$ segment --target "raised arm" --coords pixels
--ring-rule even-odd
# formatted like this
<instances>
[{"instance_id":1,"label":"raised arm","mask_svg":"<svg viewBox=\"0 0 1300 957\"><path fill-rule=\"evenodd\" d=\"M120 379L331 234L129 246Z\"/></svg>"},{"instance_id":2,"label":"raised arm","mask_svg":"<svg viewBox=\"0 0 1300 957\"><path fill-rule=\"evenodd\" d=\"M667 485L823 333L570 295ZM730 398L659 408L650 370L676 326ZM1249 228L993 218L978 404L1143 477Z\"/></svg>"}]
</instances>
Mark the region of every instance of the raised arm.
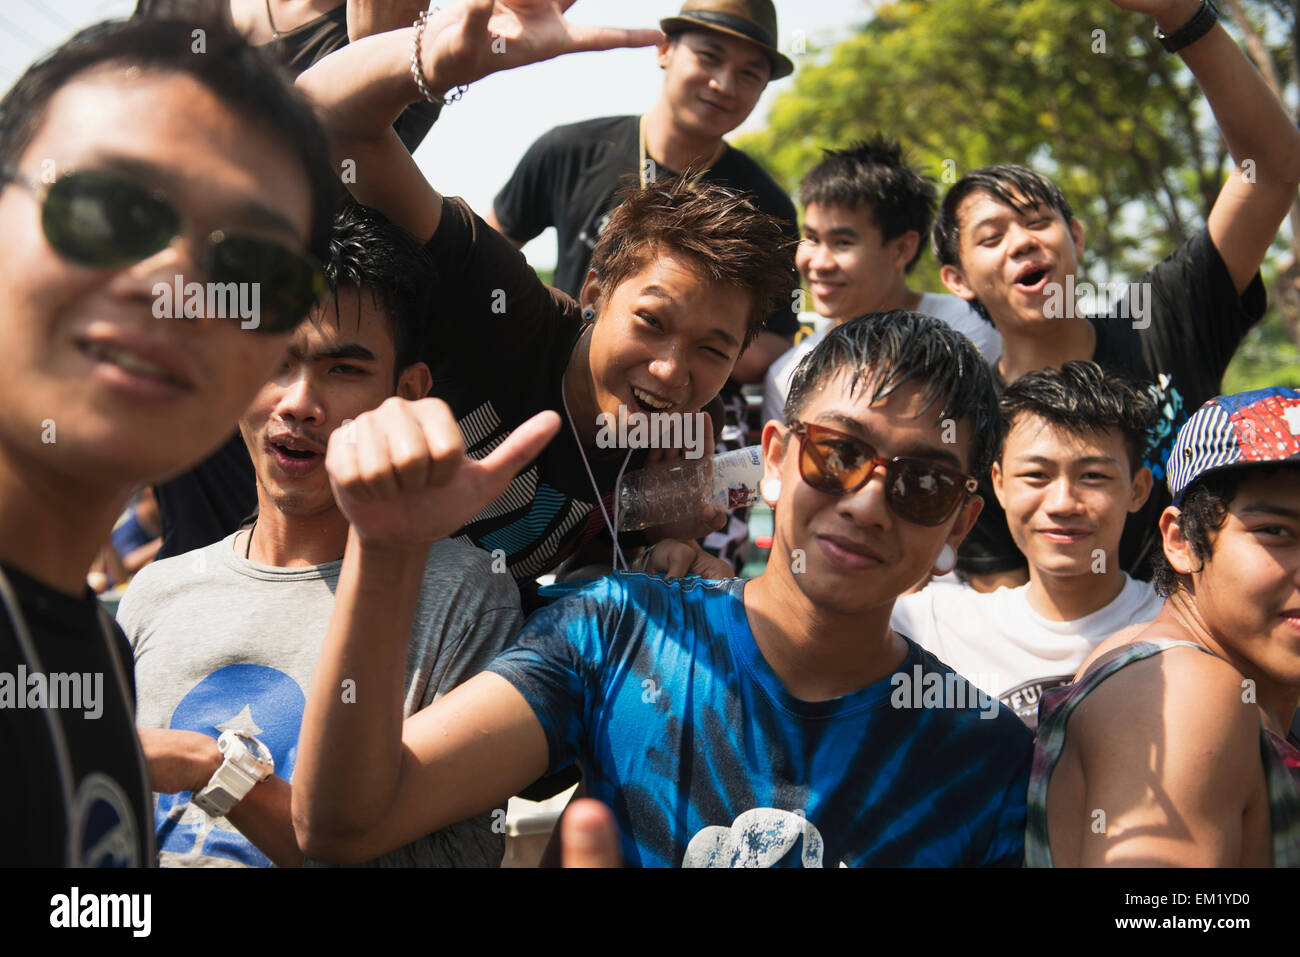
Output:
<instances>
[{"instance_id":1,"label":"raised arm","mask_svg":"<svg viewBox=\"0 0 1300 957\"><path fill-rule=\"evenodd\" d=\"M483 218L487 224L511 242L517 249L521 249L524 243L509 236L503 228L498 219L494 208L489 207Z\"/></svg>"},{"instance_id":2,"label":"raised arm","mask_svg":"<svg viewBox=\"0 0 1300 957\"><path fill-rule=\"evenodd\" d=\"M335 497L351 526L328 632L305 709L292 798L294 828L305 855L323 860L353 862L366 860L491 807L541 775L548 765L548 747L542 727L519 692L493 673L477 676L403 723L402 710L406 652L429 546L450 534L500 494L516 473L535 457L560 427L556 413L544 412L519 426L503 444L480 462L468 458L452 412L438 399L410 401L394 398L331 434L326 461Z\"/></svg>"},{"instance_id":3,"label":"raised arm","mask_svg":"<svg viewBox=\"0 0 1300 957\"><path fill-rule=\"evenodd\" d=\"M1208 219L1209 233L1239 292L1243 292L1254 277L1291 206L1300 182L1300 132L1256 69L1220 23L1215 25L1204 37L1179 51L1205 96L1236 166L1221 190ZM1149 14L1165 35L1173 34L1196 14L1201 0L1112 0L1121 8Z\"/></svg>"},{"instance_id":4,"label":"raised arm","mask_svg":"<svg viewBox=\"0 0 1300 957\"><path fill-rule=\"evenodd\" d=\"M315 102L330 139L331 157L340 171L348 159L355 165L355 176L344 179L357 201L376 208L424 242L435 233L441 214L441 196L427 183L391 126L403 109L421 96L410 70L414 27L409 27L360 39L325 57L299 76L297 84ZM430 16L421 39L421 62L426 83L435 96L494 73L568 53L657 44L662 38L660 31L586 27L569 24L562 16L574 0L470 0Z\"/></svg>"},{"instance_id":5,"label":"raised arm","mask_svg":"<svg viewBox=\"0 0 1300 957\"><path fill-rule=\"evenodd\" d=\"M361 38L410 26L429 5L425 0L347 0L346 18L349 42L354 42Z\"/></svg>"}]
</instances>

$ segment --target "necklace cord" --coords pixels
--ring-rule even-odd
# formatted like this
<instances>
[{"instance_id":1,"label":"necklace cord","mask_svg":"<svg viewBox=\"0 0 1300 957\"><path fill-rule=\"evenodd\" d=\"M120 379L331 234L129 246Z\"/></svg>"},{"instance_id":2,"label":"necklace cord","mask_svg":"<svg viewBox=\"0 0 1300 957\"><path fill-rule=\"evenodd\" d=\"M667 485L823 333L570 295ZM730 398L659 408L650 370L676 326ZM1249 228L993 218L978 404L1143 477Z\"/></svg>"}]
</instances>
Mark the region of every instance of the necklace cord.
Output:
<instances>
[{"instance_id":1,"label":"necklace cord","mask_svg":"<svg viewBox=\"0 0 1300 957\"><path fill-rule=\"evenodd\" d=\"M616 521L611 519L583 447L582 441L575 424L567 400L567 391L562 377L561 386L562 404L576 444L596 496L596 501L611 537L613 544L611 560L614 571L620 570L620 562L623 570L628 570L628 564L621 550L617 536ZM613 507L615 518L618 514L618 500L619 486L632 452L630 447L615 482Z\"/></svg>"},{"instance_id":2,"label":"necklace cord","mask_svg":"<svg viewBox=\"0 0 1300 957\"><path fill-rule=\"evenodd\" d=\"M639 181L642 189L647 188L654 180L650 178L647 162L646 127L646 115L642 114L638 119ZM726 141L721 140L717 149L707 163L687 178L687 182L692 185L696 184L713 165L720 159L727 149Z\"/></svg>"},{"instance_id":3,"label":"necklace cord","mask_svg":"<svg viewBox=\"0 0 1300 957\"><path fill-rule=\"evenodd\" d=\"M278 30L273 19L271 12L270 0L264 0L267 17L272 34L273 41L279 41L282 35Z\"/></svg>"}]
</instances>

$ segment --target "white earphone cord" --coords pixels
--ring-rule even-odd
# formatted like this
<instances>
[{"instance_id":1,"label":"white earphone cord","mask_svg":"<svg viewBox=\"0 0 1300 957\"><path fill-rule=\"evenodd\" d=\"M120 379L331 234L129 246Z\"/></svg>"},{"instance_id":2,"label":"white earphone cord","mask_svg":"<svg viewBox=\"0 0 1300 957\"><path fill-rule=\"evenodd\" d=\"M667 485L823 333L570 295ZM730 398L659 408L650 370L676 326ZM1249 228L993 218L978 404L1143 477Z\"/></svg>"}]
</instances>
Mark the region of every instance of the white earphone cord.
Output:
<instances>
[{"instance_id":1,"label":"white earphone cord","mask_svg":"<svg viewBox=\"0 0 1300 957\"><path fill-rule=\"evenodd\" d=\"M573 435L596 496L596 501L606 525L610 532L613 545L611 561L614 570L620 570L620 562L623 570L628 570L628 565L619 545L616 528L619 510L619 488L632 452L630 448L618 473L614 488L614 519L612 520L606 507L588 460L567 402L567 395L562 380L561 385L562 404Z\"/></svg>"}]
</instances>

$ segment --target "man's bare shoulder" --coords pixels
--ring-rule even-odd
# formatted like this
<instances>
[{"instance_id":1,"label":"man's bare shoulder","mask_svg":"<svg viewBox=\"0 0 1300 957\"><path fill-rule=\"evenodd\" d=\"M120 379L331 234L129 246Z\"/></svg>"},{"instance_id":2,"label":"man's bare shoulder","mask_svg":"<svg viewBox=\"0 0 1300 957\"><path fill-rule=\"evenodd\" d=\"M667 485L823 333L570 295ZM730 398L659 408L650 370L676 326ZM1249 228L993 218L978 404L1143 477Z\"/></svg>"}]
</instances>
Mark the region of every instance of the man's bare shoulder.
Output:
<instances>
[{"instance_id":1,"label":"man's bare shoulder","mask_svg":"<svg viewBox=\"0 0 1300 957\"><path fill-rule=\"evenodd\" d=\"M1263 785L1259 740L1260 716L1253 694L1246 694L1242 675L1229 663L1195 647L1176 646L1127 665L1096 686L1073 711L1059 769L1066 771L1059 784L1073 784L1048 799L1054 852L1074 864L1216 866L1243 863L1253 809L1259 808ZM1105 829L1095 841L1090 829L1076 848L1079 833L1069 823L1104 810ZM1152 626L1135 637L1137 641L1185 636ZM1100 654L1095 669L1131 643L1131 639Z\"/></svg>"},{"instance_id":2,"label":"man's bare shoulder","mask_svg":"<svg viewBox=\"0 0 1300 957\"><path fill-rule=\"evenodd\" d=\"M1178 645L1131 664L1104 680L1081 702L1070 719L1070 739L1086 776L1114 773L1145 779L1155 776L1166 782L1183 777L1183 765L1193 777L1210 778L1205 771L1258 762L1259 712L1245 679L1229 662L1196 648ZM1174 638L1170 630L1149 626L1125 641L1100 645L1091 672L1132 644L1156 638Z\"/></svg>"}]
</instances>

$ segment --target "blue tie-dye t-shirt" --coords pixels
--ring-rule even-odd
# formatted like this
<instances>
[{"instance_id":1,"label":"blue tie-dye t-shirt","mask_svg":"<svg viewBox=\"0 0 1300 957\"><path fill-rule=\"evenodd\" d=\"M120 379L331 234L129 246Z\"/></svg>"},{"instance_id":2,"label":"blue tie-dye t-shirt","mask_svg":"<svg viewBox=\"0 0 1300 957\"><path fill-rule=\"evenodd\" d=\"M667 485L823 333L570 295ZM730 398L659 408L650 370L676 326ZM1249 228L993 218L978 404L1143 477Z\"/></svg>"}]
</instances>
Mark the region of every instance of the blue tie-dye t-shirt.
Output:
<instances>
[{"instance_id":1,"label":"blue tie-dye t-shirt","mask_svg":"<svg viewBox=\"0 0 1300 957\"><path fill-rule=\"evenodd\" d=\"M895 675L848 695L820 703L798 700L786 690L755 644L743 603L744 580L662 579L632 572L602 579L534 614L514 644L489 666L523 693L546 733L551 772L580 760L590 794L614 809L627 863L642 866L876 866L1020 865L1023 852L1027 785L1033 736L1010 710L969 687L946 666L909 640L909 653Z\"/></svg>"}]
</instances>

